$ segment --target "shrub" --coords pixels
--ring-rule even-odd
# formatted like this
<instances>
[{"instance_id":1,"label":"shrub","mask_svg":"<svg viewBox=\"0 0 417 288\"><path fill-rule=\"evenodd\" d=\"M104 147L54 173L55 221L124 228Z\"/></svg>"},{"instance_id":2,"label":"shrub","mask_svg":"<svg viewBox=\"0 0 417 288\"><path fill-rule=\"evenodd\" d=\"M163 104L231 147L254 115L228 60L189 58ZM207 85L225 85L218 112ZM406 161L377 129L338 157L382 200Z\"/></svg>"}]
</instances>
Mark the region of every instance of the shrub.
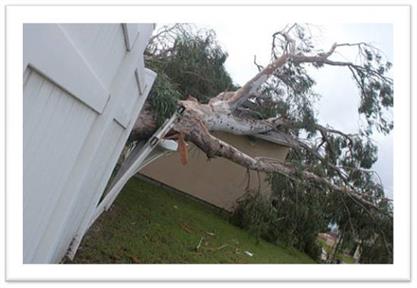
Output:
<instances>
[{"instance_id":1,"label":"shrub","mask_svg":"<svg viewBox=\"0 0 417 288\"><path fill-rule=\"evenodd\" d=\"M329 220L326 210L317 194L318 192L314 196L306 190L314 187L305 187L302 185L282 185L284 180L280 175L272 175L271 182L273 192L271 197L257 193L249 193L238 202L238 205L232 217L232 222L236 225L247 230L256 236L272 243L290 246L304 252L317 261L321 253L321 247L316 241L318 233L326 230Z\"/></svg>"}]
</instances>

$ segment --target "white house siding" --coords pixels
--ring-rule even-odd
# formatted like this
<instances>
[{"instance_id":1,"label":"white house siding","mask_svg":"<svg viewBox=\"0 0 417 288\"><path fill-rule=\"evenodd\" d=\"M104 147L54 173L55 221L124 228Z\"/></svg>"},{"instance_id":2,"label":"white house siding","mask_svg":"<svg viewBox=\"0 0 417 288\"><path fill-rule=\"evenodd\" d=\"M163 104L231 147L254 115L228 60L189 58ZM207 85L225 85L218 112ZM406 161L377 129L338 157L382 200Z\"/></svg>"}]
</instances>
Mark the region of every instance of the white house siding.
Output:
<instances>
[{"instance_id":1,"label":"white house siding","mask_svg":"<svg viewBox=\"0 0 417 288\"><path fill-rule=\"evenodd\" d=\"M24 238L24 255L28 258L32 257L35 252L34 247L40 240L48 223L45 219L49 219L62 191L63 186L68 178L84 140L88 135L97 113L87 107L46 79L35 72L31 72L24 88L24 109L25 113L24 118L24 192L24 228L25 235L32 235Z\"/></svg>"},{"instance_id":2,"label":"white house siding","mask_svg":"<svg viewBox=\"0 0 417 288\"><path fill-rule=\"evenodd\" d=\"M145 69L143 62L143 52L153 29L152 24L24 24L24 31L24 130L24 161L23 165L24 179L24 263L50 263L59 262L75 239L81 239L92 216L135 120L143 105L155 77L152 71Z\"/></svg>"}]
</instances>

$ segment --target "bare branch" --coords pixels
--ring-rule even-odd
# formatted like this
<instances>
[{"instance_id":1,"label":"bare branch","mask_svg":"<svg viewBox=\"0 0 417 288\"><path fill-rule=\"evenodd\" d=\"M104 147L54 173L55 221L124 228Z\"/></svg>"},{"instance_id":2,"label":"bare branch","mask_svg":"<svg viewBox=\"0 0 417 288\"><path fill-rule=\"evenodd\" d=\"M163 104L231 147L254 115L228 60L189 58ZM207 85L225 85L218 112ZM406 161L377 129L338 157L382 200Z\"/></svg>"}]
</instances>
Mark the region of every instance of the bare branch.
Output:
<instances>
[{"instance_id":1,"label":"bare branch","mask_svg":"<svg viewBox=\"0 0 417 288\"><path fill-rule=\"evenodd\" d=\"M254 63L257 67L258 71L262 71L264 68L264 67L257 63L256 59L256 55L254 55Z\"/></svg>"},{"instance_id":2,"label":"bare branch","mask_svg":"<svg viewBox=\"0 0 417 288\"><path fill-rule=\"evenodd\" d=\"M289 54L283 54L276 60L267 66L254 77L246 83L239 89L237 90L233 96L228 102L231 110L235 110L239 106L246 101L253 95L254 95L263 83L272 75L274 71L281 67L286 63L289 58Z\"/></svg>"}]
</instances>

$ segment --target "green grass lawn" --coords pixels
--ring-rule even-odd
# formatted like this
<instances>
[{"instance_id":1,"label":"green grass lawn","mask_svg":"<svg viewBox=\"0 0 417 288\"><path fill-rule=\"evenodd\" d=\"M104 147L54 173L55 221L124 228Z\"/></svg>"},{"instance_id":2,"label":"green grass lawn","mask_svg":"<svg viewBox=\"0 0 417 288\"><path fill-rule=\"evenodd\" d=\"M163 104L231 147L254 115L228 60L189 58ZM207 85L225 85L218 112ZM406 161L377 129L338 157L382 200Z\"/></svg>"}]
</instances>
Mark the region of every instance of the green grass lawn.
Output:
<instances>
[{"instance_id":1,"label":"green grass lawn","mask_svg":"<svg viewBox=\"0 0 417 288\"><path fill-rule=\"evenodd\" d=\"M177 192L169 191L156 185L135 178L130 180L115 202L111 210L102 214L85 236L74 260L65 263L315 263L310 257L294 249L274 245L264 241L258 241L246 232L232 225L223 217L212 208ZM246 255L250 253L254 256Z\"/></svg>"}]
</instances>

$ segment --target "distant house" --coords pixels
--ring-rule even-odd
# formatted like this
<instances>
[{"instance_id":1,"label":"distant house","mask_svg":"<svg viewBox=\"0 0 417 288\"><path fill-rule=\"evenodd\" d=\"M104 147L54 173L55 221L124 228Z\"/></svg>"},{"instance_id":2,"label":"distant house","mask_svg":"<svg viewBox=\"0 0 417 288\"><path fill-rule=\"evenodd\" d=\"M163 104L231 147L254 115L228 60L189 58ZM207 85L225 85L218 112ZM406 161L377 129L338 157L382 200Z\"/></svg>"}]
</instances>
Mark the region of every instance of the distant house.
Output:
<instances>
[{"instance_id":1,"label":"distant house","mask_svg":"<svg viewBox=\"0 0 417 288\"><path fill-rule=\"evenodd\" d=\"M220 158L216 158L208 160L206 154L190 143L189 150L189 159L188 164L184 166L180 162L178 153L172 153L158 159L148 165L141 170L140 174L162 183L166 185L186 193L211 204L226 210L231 211L236 207L237 202L246 192L248 188L255 191L259 189L261 193L267 194L271 192L270 186L266 182L266 174L253 171L248 172L247 169L226 159ZM234 135L227 133L212 133L217 137L231 144L248 155L255 157L260 156L272 158L284 162L289 150L288 140L285 134L279 133L259 134L251 137Z\"/></svg>"}]
</instances>

